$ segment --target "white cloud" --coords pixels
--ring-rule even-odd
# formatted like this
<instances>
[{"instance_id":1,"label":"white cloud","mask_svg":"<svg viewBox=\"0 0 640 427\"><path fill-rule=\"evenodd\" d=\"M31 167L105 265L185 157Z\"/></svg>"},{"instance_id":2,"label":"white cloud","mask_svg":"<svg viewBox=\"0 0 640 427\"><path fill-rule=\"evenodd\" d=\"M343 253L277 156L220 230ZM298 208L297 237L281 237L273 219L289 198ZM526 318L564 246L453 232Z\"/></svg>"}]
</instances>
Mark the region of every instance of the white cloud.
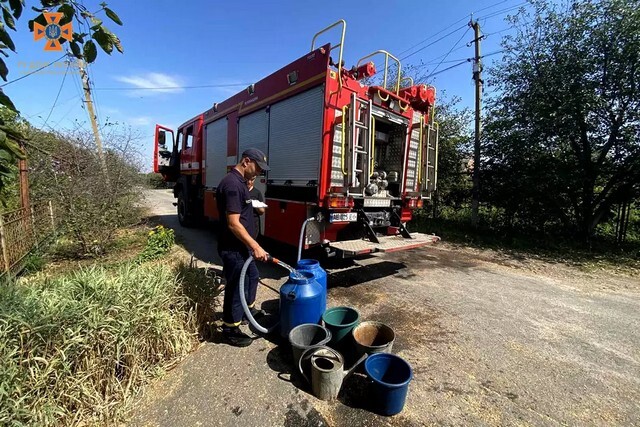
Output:
<instances>
[{"instance_id":1,"label":"white cloud","mask_svg":"<svg viewBox=\"0 0 640 427\"><path fill-rule=\"evenodd\" d=\"M123 114L119 108L117 108L107 106L103 106L101 105L100 107L101 113L109 115L114 115L114 116Z\"/></svg>"},{"instance_id":2,"label":"white cloud","mask_svg":"<svg viewBox=\"0 0 640 427\"><path fill-rule=\"evenodd\" d=\"M115 77L117 80L142 90L137 90L131 91L132 96L137 96L143 94L151 96L151 95L165 93L179 93L185 90L179 87L183 85L182 79L161 73L152 72L140 75L122 76Z\"/></svg>"},{"instance_id":3,"label":"white cloud","mask_svg":"<svg viewBox=\"0 0 640 427\"><path fill-rule=\"evenodd\" d=\"M147 116L139 116L137 117L133 117L126 119L126 122L132 125L137 126L147 126L151 124L152 124L152 118Z\"/></svg>"}]
</instances>

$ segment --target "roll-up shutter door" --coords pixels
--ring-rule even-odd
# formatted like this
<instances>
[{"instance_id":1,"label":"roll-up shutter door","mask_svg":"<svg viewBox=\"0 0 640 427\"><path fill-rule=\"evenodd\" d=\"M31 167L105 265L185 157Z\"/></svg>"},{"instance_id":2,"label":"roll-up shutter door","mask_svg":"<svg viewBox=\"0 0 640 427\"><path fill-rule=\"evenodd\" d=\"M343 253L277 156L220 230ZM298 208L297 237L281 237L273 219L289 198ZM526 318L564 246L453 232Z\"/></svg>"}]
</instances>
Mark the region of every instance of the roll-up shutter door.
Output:
<instances>
[{"instance_id":1,"label":"roll-up shutter door","mask_svg":"<svg viewBox=\"0 0 640 427\"><path fill-rule=\"evenodd\" d=\"M207 189L216 187L222 178L226 175L227 159L227 125L228 123L226 118L222 118L206 125L206 168L205 181Z\"/></svg>"}]
</instances>

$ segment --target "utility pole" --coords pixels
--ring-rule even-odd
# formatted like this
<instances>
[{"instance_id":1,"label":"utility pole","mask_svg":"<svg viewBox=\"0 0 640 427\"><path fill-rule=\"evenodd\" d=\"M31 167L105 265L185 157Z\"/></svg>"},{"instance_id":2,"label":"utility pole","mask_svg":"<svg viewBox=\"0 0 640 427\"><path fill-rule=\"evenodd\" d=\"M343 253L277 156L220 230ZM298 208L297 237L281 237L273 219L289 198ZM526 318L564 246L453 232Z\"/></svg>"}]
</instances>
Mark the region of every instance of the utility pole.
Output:
<instances>
[{"instance_id":1,"label":"utility pole","mask_svg":"<svg viewBox=\"0 0 640 427\"><path fill-rule=\"evenodd\" d=\"M485 37L480 35L480 25L477 20L474 22L470 20L469 26L473 28L475 37L473 41L475 45L475 53L473 69L473 79L475 82L475 130L474 153L473 161L472 188L472 225L477 226L478 222L479 200L480 174L480 159L481 119L481 104L482 86L483 82L481 76L482 71L480 41Z\"/></svg>"},{"instance_id":2,"label":"utility pole","mask_svg":"<svg viewBox=\"0 0 640 427\"><path fill-rule=\"evenodd\" d=\"M101 164L102 170L106 178L108 179L107 168L106 161L96 119L94 111L88 75L86 71L86 62L82 59L78 58L77 61L79 70L81 74L81 78L83 86L83 90L87 107L87 109L91 123L98 154Z\"/></svg>"}]
</instances>

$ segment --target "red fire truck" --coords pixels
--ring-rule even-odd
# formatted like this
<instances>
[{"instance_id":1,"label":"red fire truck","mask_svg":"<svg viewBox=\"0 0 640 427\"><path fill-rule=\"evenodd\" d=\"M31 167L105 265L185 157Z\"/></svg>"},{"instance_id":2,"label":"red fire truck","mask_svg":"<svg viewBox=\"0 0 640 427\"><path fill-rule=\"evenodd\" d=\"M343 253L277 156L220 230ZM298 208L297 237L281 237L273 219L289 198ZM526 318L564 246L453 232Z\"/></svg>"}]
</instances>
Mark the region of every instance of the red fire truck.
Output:
<instances>
[{"instance_id":1,"label":"red fire truck","mask_svg":"<svg viewBox=\"0 0 640 427\"><path fill-rule=\"evenodd\" d=\"M380 50L362 58L350 69L344 68L343 53L346 22L341 20L315 34L308 53L228 99L218 103L180 126L176 132L158 124L155 131L154 171L163 175L166 181L173 182L179 220L184 227L204 219L217 220L216 187L225 174L238 162L238 158L246 148L254 147L266 152L271 170L256 181L256 187L264 193L267 207L261 228L265 237L304 248L321 246L329 256L345 257L374 252L408 249L437 241L437 236L408 232L404 224L412 218L412 212L432 196L437 184L438 127L433 118L436 88L425 85L415 85L410 78L402 79L400 61L388 52ZM319 35L336 27L341 30L340 44L316 46ZM362 82L377 73L371 58L378 56L385 61L380 85L367 85Z\"/></svg>"}]
</instances>

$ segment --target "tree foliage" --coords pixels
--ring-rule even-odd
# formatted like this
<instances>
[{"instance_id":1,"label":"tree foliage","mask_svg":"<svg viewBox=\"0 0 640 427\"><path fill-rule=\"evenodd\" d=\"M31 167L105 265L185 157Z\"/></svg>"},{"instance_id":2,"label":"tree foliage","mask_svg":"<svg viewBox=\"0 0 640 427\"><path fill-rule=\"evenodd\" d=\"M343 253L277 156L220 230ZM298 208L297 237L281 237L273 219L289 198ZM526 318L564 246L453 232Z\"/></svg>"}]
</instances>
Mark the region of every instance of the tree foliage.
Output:
<instances>
[{"instance_id":1,"label":"tree foliage","mask_svg":"<svg viewBox=\"0 0 640 427\"><path fill-rule=\"evenodd\" d=\"M491 83L497 91L489 107L485 138L483 193L485 201L504 209L507 222L543 230L551 224L557 224L575 231L585 238L593 236L598 225L606 219L615 203L638 196L640 188L640 3L636 0L571 0L559 4L545 0L532 0L535 11L530 13L522 12L512 18L517 34L502 41L506 52L503 60L491 72Z\"/></svg>"},{"instance_id":2,"label":"tree foliage","mask_svg":"<svg viewBox=\"0 0 640 427\"><path fill-rule=\"evenodd\" d=\"M75 29L88 28L85 32L73 32L73 38L69 46L73 55L90 63L95 62L97 55L96 42L106 54L111 54L114 48L122 53L123 49L119 38L108 29L97 16L103 12L111 21L122 26L122 22L114 11L108 8L106 3L101 3L98 12L91 12L81 1L73 0L40 0L41 7L30 7L37 14L34 18L28 21L28 29L33 32L35 22L46 26L44 12L59 12L63 14L60 26L72 22ZM0 189L5 188L12 180L15 175L15 164L18 158L24 158L24 154L18 142L24 139L24 135L16 125L16 116L9 117L3 112L0 116ZM16 52L16 47L8 30L17 31L16 21L21 17L25 8L25 0L0 0L0 7L2 11L2 21L0 21L0 55L9 57L8 51ZM17 113L18 111L12 101L0 88L0 105ZM0 77L7 83L9 70L4 60L0 57ZM0 191L0 202L6 205L6 200ZM66 39L61 38L60 42L65 49Z\"/></svg>"},{"instance_id":3,"label":"tree foliage","mask_svg":"<svg viewBox=\"0 0 640 427\"><path fill-rule=\"evenodd\" d=\"M457 97L448 97L445 91L441 89L437 95L434 120L437 124L439 137L438 160L438 189L434 197L437 202L452 206L460 207L469 195L469 171L466 165L467 161L470 157L470 134L471 112L466 108L460 108L459 104L461 99ZM415 84L429 84L429 70L422 65L409 64L402 68L402 87L409 86L411 81ZM383 86L383 69L378 68L377 75L363 80L366 84ZM397 81L397 67L392 64L387 77L387 87L392 90Z\"/></svg>"},{"instance_id":4,"label":"tree foliage","mask_svg":"<svg viewBox=\"0 0 640 427\"><path fill-rule=\"evenodd\" d=\"M17 194L17 182L16 178L17 174L17 160L26 158L24 154L17 142L17 138L22 137L21 131L26 124L18 115L16 112L0 105L0 200L1 204L0 208L16 208L17 206L11 205L8 201L14 193Z\"/></svg>"},{"instance_id":5,"label":"tree foliage","mask_svg":"<svg viewBox=\"0 0 640 427\"><path fill-rule=\"evenodd\" d=\"M140 219L141 211L138 204L142 197L140 193L142 181L140 175L142 156L139 150L140 136L127 127L106 124L101 131L106 138L105 155L110 174L108 181L101 170L100 160L94 149L93 133L80 127L68 131L53 133L30 128L26 133L29 138L30 187L32 201L36 203L54 200L59 222L71 240L70 249L73 255L92 256L103 254L114 238L116 229L136 223Z\"/></svg>"},{"instance_id":6,"label":"tree foliage","mask_svg":"<svg viewBox=\"0 0 640 427\"><path fill-rule=\"evenodd\" d=\"M440 97L435 116L439 131L438 160L438 173L437 190L435 196L436 203L459 208L469 199L471 186L469 162L472 157L470 126L472 114L468 108L459 108L460 98L448 99L444 93ZM438 215L437 209L433 214Z\"/></svg>"}]
</instances>

